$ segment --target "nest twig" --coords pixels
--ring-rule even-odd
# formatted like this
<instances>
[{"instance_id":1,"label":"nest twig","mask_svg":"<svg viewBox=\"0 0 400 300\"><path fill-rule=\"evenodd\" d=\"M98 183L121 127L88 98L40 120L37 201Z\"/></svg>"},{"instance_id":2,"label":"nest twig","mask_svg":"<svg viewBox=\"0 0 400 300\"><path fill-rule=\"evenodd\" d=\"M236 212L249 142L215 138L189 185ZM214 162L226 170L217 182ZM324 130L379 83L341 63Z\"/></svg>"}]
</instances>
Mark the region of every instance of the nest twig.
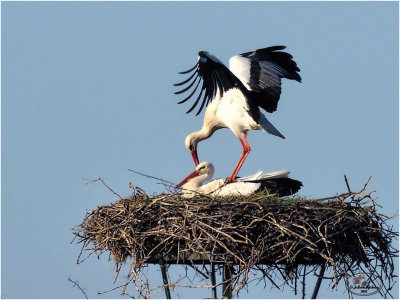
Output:
<instances>
[{"instance_id":1,"label":"nest twig","mask_svg":"<svg viewBox=\"0 0 400 300\"><path fill-rule=\"evenodd\" d=\"M331 270L331 280L333 288L342 280L355 275L360 269L366 272L376 274L385 285L379 292L383 296L389 295L395 277L393 259L397 254L397 250L392 247L392 239L398 235L385 225L388 218L376 212L376 204L370 193L365 192L368 181L360 191L352 192L345 177L348 192L323 199L310 200L297 196L284 199L265 194L254 195L246 197L234 197L214 198L199 196L192 199L184 199L176 194L165 194L149 197L143 193L136 193L131 197L120 200L110 205L101 206L87 214L83 222L73 231L83 245L77 261L82 261L82 255L85 250L100 255L106 251L110 252L119 272L127 258L131 258L131 270L123 287L123 294L131 281L142 296L149 297L149 289L141 279L141 271L146 263L157 263L161 260L169 264L173 263L191 265L201 273L196 264L224 265L231 268L232 276L229 282L236 294L248 284L250 272L257 272L262 280L269 280L275 287L280 287L275 278L278 274L283 280L284 284L294 283L294 289L297 293L297 279L301 279L303 284L303 298L306 272L307 266L315 273L319 265ZM212 288L218 285L214 281L204 286ZM171 287L179 285L179 283L164 284Z\"/></svg>"}]
</instances>

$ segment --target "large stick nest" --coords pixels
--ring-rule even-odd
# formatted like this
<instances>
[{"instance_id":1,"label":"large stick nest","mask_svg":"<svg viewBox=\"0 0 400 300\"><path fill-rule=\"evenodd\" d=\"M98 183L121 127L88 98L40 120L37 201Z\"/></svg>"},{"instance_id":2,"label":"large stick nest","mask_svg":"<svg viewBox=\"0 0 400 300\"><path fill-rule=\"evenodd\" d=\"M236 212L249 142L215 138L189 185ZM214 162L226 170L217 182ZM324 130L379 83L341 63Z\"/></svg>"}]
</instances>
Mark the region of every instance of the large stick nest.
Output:
<instances>
[{"instance_id":1,"label":"large stick nest","mask_svg":"<svg viewBox=\"0 0 400 300\"><path fill-rule=\"evenodd\" d=\"M86 250L99 255L106 251L110 252L119 271L122 263L131 258L131 268L130 281L137 282L140 271L145 264L162 262L192 265L199 264L227 264L236 268L232 282L237 292L247 284L249 272L257 270L274 284L271 272L278 269L287 280L299 277L298 270L299 266L324 265L331 268L333 286L337 285L340 280L354 274L363 266L364 272L376 273L382 281L390 283L381 290L381 295L386 295L391 287L393 279L393 259L397 252L391 245L392 239L397 235L389 229L385 222L387 218L376 211L376 205L370 194L364 194L365 185L362 191L346 193L323 199L309 200L300 197L282 198L264 194L242 197L211 198L204 196L199 196L192 199L183 199L175 194L164 194L151 197L141 193L108 205L101 206L87 214L82 224L75 229L75 234L83 244L81 253Z\"/></svg>"}]
</instances>

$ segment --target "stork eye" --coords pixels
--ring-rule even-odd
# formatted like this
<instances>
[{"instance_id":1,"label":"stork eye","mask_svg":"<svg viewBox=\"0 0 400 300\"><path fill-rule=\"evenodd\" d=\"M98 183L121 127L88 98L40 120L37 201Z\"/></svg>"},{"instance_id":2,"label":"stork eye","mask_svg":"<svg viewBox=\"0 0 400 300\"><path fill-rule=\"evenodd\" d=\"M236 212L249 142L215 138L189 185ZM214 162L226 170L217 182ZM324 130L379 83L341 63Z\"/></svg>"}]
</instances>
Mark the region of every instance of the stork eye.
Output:
<instances>
[{"instance_id":1,"label":"stork eye","mask_svg":"<svg viewBox=\"0 0 400 300\"><path fill-rule=\"evenodd\" d=\"M189 148L190 151L193 151L194 149L193 145L190 145Z\"/></svg>"}]
</instances>

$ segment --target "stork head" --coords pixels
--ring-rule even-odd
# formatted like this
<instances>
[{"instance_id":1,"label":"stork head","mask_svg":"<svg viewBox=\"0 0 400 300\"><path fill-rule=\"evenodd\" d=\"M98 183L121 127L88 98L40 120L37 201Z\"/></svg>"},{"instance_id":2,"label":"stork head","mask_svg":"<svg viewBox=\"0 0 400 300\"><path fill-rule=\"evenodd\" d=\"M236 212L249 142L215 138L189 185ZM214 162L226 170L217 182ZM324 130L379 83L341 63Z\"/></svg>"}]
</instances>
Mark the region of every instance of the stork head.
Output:
<instances>
[{"instance_id":1,"label":"stork head","mask_svg":"<svg viewBox=\"0 0 400 300\"><path fill-rule=\"evenodd\" d=\"M207 162L203 162L199 164L198 164L195 170L182 180L176 187L181 187L186 184L190 182L193 187L197 188L203 184L206 181L212 178L214 174L214 167L211 163Z\"/></svg>"},{"instance_id":2,"label":"stork head","mask_svg":"<svg viewBox=\"0 0 400 300\"><path fill-rule=\"evenodd\" d=\"M198 140L196 137L195 133L192 133L187 136L185 140L185 145L188 150L191 154L194 162L197 167L199 165L199 161L197 152L197 148Z\"/></svg>"}]
</instances>

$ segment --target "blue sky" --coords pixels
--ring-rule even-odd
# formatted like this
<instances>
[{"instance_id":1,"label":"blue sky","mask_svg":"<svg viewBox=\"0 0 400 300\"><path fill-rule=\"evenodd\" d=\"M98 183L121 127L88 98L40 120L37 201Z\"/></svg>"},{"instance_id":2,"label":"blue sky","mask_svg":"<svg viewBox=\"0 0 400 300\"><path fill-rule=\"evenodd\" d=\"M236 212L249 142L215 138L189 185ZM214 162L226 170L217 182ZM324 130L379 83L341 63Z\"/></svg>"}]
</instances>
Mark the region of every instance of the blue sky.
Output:
<instances>
[{"instance_id":1,"label":"blue sky","mask_svg":"<svg viewBox=\"0 0 400 300\"><path fill-rule=\"evenodd\" d=\"M162 192L164 187L153 180L128 172L127 168L178 182L193 169L193 162L184 145L186 135L201 128L203 116L185 115L189 105L178 105L173 84L184 80L176 73L194 66L199 50L208 50L226 64L231 56L254 49L283 44L294 57L301 69L302 83L284 81L278 111L266 117L286 136L285 140L260 132L250 132L248 137L252 150L239 175L249 175L261 169L267 172L289 168L292 176L305 184L299 194L309 197L323 197L346 191L343 175L347 175L354 190L360 189L368 177L373 176L368 190L375 190L383 215L398 214L398 111L398 65L398 2L148 2L2 2L2 83L2 249L2 298L81 298L83 294L68 281L68 277L78 281L90 298L119 298L119 291L101 295L96 292L112 288L115 274L112 263L105 254L98 261L94 256L78 266L75 262L81 246L72 243L72 229L82 221L86 211L118 200L101 183L87 185L87 179L101 178L120 195L128 196L132 191L127 187L130 181L150 194ZM211 161L216 169L215 177L228 177L241 153L240 145L230 130L221 130L198 147L200 161ZM241 294L242 298L276 298L295 297L292 292L253 286ZM344 286L330 292L324 282L319 296L333 298L347 298ZM210 297L209 292L180 289L175 296L186 297ZM147 272L150 282L160 283L159 267L149 266ZM398 217L389 223L398 231ZM311 282L307 288L310 297L313 286Z\"/></svg>"}]
</instances>

